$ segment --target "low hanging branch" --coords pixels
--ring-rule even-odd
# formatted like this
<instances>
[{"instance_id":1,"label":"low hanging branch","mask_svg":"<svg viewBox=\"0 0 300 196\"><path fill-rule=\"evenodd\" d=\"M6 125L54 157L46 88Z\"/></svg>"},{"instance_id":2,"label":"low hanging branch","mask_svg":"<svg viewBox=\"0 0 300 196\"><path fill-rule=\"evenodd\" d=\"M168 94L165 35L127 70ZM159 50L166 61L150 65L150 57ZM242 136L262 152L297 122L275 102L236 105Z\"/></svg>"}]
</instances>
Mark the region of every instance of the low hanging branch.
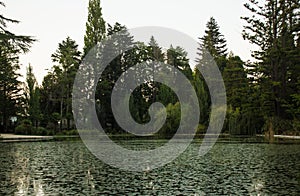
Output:
<instances>
[{"instance_id":1,"label":"low hanging branch","mask_svg":"<svg viewBox=\"0 0 300 196\"><path fill-rule=\"evenodd\" d=\"M9 48L14 48L14 49L24 53L28 52L30 47L35 40L30 36L17 35L7 30L7 23L19 23L19 21L5 17L1 14L0 15L0 39L1 45L7 46ZM2 2L0 2L0 5L4 7L5 7L5 4Z\"/></svg>"}]
</instances>

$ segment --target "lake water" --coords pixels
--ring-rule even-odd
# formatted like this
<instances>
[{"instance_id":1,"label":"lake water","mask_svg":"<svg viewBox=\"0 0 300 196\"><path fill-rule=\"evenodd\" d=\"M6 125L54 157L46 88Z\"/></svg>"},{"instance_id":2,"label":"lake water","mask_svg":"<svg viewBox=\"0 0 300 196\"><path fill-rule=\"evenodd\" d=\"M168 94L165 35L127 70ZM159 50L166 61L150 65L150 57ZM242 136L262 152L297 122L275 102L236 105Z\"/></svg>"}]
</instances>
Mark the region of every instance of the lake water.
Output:
<instances>
[{"instance_id":1,"label":"lake water","mask_svg":"<svg viewBox=\"0 0 300 196\"><path fill-rule=\"evenodd\" d=\"M147 172L128 172L113 168L103 163L92 155L80 140L76 141L38 142L28 143L0 143L0 195L109 195L113 194L126 195L250 195L300 195L300 144L278 144L227 142L218 142L209 153L202 157L195 156L201 142L194 142L179 158L163 167ZM144 144L143 140L136 140L126 144L131 147ZM147 141L147 146L152 142ZM156 141L152 143L160 143Z\"/></svg>"}]
</instances>

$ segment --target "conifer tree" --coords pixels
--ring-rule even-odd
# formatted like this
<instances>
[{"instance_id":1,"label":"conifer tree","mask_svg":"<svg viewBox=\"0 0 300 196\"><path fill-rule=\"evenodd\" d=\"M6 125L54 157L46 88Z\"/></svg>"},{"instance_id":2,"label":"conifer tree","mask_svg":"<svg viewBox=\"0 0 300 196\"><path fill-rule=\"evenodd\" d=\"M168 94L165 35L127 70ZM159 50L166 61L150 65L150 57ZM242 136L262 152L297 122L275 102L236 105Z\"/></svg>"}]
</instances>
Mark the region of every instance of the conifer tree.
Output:
<instances>
[{"instance_id":1,"label":"conifer tree","mask_svg":"<svg viewBox=\"0 0 300 196\"><path fill-rule=\"evenodd\" d=\"M299 66L299 61L300 57L299 52L299 48L297 48L297 40L299 36L299 29L300 5L298 1L292 0L280 0L276 1L272 0L267 0L260 2L250 0L245 6L248 10L252 12L252 16L242 17L243 20L247 23L244 27L243 35L249 42L258 46L259 50L253 51L253 55L257 60L253 65L256 76L255 80L261 94L261 108L265 118L266 128L269 127L280 129L280 125L275 123L281 122L281 120L290 118L287 113L286 103L291 103L292 96L295 92L299 91L295 85L299 76L299 72L296 71Z\"/></svg>"},{"instance_id":2,"label":"conifer tree","mask_svg":"<svg viewBox=\"0 0 300 196\"><path fill-rule=\"evenodd\" d=\"M26 98L28 110L27 113L31 121L33 126L38 127L39 122L40 118L41 111L40 110L40 90L35 77L33 73L33 69L31 65L29 65L27 69L26 81L27 85L26 92Z\"/></svg>"},{"instance_id":3,"label":"conifer tree","mask_svg":"<svg viewBox=\"0 0 300 196\"><path fill-rule=\"evenodd\" d=\"M4 45L7 47L13 50L15 50L19 52L28 52L31 45L35 40L30 36L18 35L17 35L12 32L8 30L8 23L13 23L17 24L20 22L17 20L8 18L0 14L0 39L1 43L0 43L3 47ZM2 2L0 2L0 7L5 7L5 4Z\"/></svg>"},{"instance_id":4,"label":"conifer tree","mask_svg":"<svg viewBox=\"0 0 300 196\"><path fill-rule=\"evenodd\" d=\"M12 116L16 116L20 112L19 110L21 107L20 103L22 102L21 97L21 93L20 95L21 90L20 86L21 84L18 78L21 75L16 72L19 70L18 58L17 54L12 52L10 47L9 49L4 45L0 45L0 107L1 127L2 131L6 132L9 131L9 120Z\"/></svg>"},{"instance_id":5,"label":"conifer tree","mask_svg":"<svg viewBox=\"0 0 300 196\"><path fill-rule=\"evenodd\" d=\"M208 22L207 22L204 36L199 38L200 41L198 51L199 58L197 60L198 63L202 65L206 64L207 59L206 56L208 54L204 54L207 52L212 56L217 63L218 67L222 73L226 65L227 47L226 41L224 37L220 32L220 28L215 20L212 16Z\"/></svg>"},{"instance_id":6,"label":"conifer tree","mask_svg":"<svg viewBox=\"0 0 300 196\"><path fill-rule=\"evenodd\" d=\"M56 100L60 102L60 111L59 111L61 120L64 116L67 120L67 129L71 128L70 127L70 121L73 117L71 109L71 102L72 97L71 97L73 85L76 73L78 69L81 59L81 53L78 49L76 42L69 37L68 37L59 44L58 48L55 53L51 55L53 63L58 63L54 67L54 74L56 74L58 79L58 87L56 91L58 91Z\"/></svg>"},{"instance_id":7,"label":"conifer tree","mask_svg":"<svg viewBox=\"0 0 300 196\"><path fill-rule=\"evenodd\" d=\"M23 107L21 105L22 101L21 94L20 82L18 78L21 74L18 74L19 66L19 54L23 52L28 52L31 45L34 41L33 37L27 36L17 35L8 30L7 23L19 23L19 21L12 19L6 17L0 14L0 121L1 131L9 132L9 120L12 116L16 116L24 112L20 111ZM5 7L4 3L0 1L0 6Z\"/></svg>"},{"instance_id":8,"label":"conifer tree","mask_svg":"<svg viewBox=\"0 0 300 196\"><path fill-rule=\"evenodd\" d=\"M224 37L220 32L220 28L215 20L212 16L207 23L205 32L204 36L199 38L200 42L199 44L198 53L199 57L196 61L198 66L207 67L208 70L211 65L213 59L218 65L220 71L223 72L226 65L227 60L226 58L227 54L227 50L226 41ZM197 94L199 100L199 104L201 108L201 116L200 123L207 125L209 120L210 108L210 100L208 88L204 79L200 72L195 68L194 77L194 84ZM220 82L216 80L212 77L209 79L214 82Z\"/></svg>"}]
</instances>

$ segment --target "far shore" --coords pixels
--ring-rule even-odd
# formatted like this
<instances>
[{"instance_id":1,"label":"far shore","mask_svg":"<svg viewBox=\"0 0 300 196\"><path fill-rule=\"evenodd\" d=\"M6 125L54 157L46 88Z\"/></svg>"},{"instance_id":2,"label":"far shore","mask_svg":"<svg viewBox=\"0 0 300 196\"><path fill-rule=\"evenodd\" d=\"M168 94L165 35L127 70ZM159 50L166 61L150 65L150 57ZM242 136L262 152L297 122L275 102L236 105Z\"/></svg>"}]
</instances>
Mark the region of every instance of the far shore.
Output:
<instances>
[{"instance_id":1,"label":"far shore","mask_svg":"<svg viewBox=\"0 0 300 196\"><path fill-rule=\"evenodd\" d=\"M24 142L43 141L60 140L76 138L80 138L80 136L78 135L60 135L48 136L28 135L20 135L4 133L0 133L0 140L3 142ZM218 137L221 138L246 138L257 137L262 138L266 136L261 134L254 136L238 136L226 134L222 134L218 135L210 134L204 135L206 134L200 134L195 137L196 138L204 138L204 136L212 138ZM278 139L291 140L300 140L300 136L280 135L274 135L274 138ZM125 137L132 138L135 136L124 134L121 134L117 135L108 135L111 137L117 137L115 138L121 137ZM156 139L155 137L153 138L147 138L150 139Z\"/></svg>"}]
</instances>

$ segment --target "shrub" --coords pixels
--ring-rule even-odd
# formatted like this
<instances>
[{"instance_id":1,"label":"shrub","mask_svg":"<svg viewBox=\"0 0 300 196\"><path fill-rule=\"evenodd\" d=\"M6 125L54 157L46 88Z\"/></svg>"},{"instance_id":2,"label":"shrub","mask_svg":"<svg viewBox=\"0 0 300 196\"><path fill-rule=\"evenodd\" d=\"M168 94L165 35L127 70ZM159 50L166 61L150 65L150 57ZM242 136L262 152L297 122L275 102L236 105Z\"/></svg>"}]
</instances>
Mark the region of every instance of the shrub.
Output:
<instances>
[{"instance_id":1,"label":"shrub","mask_svg":"<svg viewBox=\"0 0 300 196\"><path fill-rule=\"evenodd\" d=\"M79 135L78 131L76 130L65 130L61 132L56 135L65 135L70 136L75 135Z\"/></svg>"},{"instance_id":2,"label":"shrub","mask_svg":"<svg viewBox=\"0 0 300 196\"><path fill-rule=\"evenodd\" d=\"M18 125L15 129L15 134L30 135L43 135L41 136L53 135L53 131L48 130L42 127L38 127L38 128L33 127L30 120L23 120L20 125Z\"/></svg>"},{"instance_id":3,"label":"shrub","mask_svg":"<svg viewBox=\"0 0 300 196\"><path fill-rule=\"evenodd\" d=\"M21 124L29 126L32 126L32 122L30 120L26 119L22 121Z\"/></svg>"},{"instance_id":4,"label":"shrub","mask_svg":"<svg viewBox=\"0 0 300 196\"><path fill-rule=\"evenodd\" d=\"M69 133L69 135L79 135L79 134L77 130L70 130Z\"/></svg>"},{"instance_id":5,"label":"shrub","mask_svg":"<svg viewBox=\"0 0 300 196\"><path fill-rule=\"evenodd\" d=\"M31 134L33 129L31 123L31 121L27 120L23 120L20 125L16 127L15 132L16 134L20 134L29 135Z\"/></svg>"},{"instance_id":6,"label":"shrub","mask_svg":"<svg viewBox=\"0 0 300 196\"><path fill-rule=\"evenodd\" d=\"M200 134L205 134L206 133L206 129L207 127L205 125L201 124L199 124L197 128L197 133Z\"/></svg>"},{"instance_id":7,"label":"shrub","mask_svg":"<svg viewBox=\"0 0 300 196\"><path fill-rule=\"evenodd\" d=\"M48 136L52 136L55 135L54 130L47 130L47 134Z\"/></svg>"},{"instance_id":8,"label":"shrub","mask_svg":"<svg viewBox=\"0 0 300 196\"><path fill-rule=\"evenodd\" d=\"M33 128L32 133L34 135L40 135L44 136L49 135L49 132L51 132L46 129L42 127L37 127L39 128Z\"/></svg>"}]
</instances>

